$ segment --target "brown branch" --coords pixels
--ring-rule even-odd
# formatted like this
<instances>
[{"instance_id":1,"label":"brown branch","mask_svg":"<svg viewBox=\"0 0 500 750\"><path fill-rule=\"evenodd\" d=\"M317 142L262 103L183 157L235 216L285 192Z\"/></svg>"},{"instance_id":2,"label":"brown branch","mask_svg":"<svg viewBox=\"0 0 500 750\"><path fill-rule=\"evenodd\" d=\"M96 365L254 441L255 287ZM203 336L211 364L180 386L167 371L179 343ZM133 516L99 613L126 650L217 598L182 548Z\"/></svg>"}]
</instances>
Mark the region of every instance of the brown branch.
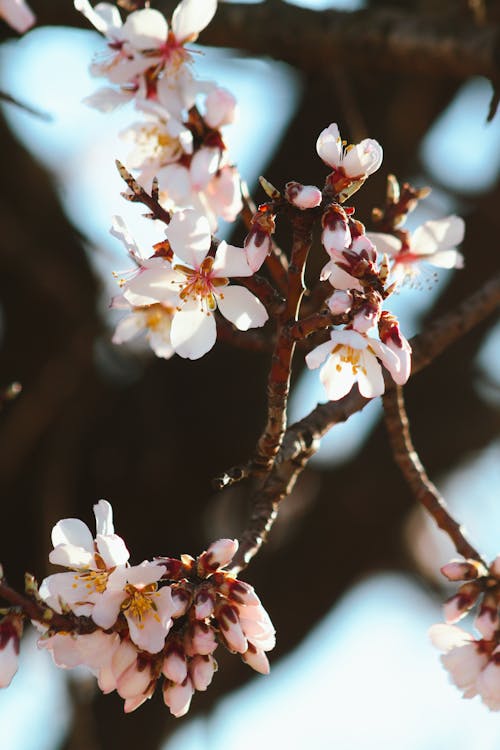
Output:
<instances>
[{"instance_id":1,"label":"brown branch","mask_svg":"<svg viewBox=\"0 0 500 750\"><path fill-rule=\"evenodd\" d=\"M255 329L247 331L241 331L235 328L231 323L221 316L216 316L217 332L217 340L239 348L251 351L263 351L267 352L272 351L273 347L272 338L266 337L260 329Z\"/></svg>"},{"instance_id":2,"label":"brown branch","mask_svg":"<svg viewBox=\"0 0 500 750\"><path fill-rule=\"evenodd\" d=\"M462 17L451 17L449 13L418 13L400 8L375 8L354 12L345 12L330 10L319 12L281 3L276 6L269 3L257 5L221 4L214 20L202 34L202 43L215 46L227 46L280 59L310 73L318 73L349 62L351 68L417 73L464 78L473 75L481 75L494 79L498 78L499 29L493 25L477 26Z\"/></svg>"},{"instance_id":3,"label":"brown branch","mask_svg":"<svg viewBox=\"0 0 500 750\"><path fill-rule=\"evenodd\" d=\"M312 241L312 227L315 215L310 212L297 212L292 218L293 235L291 259L288 271L288 292L285 309L282 314L267 387L268 402L266 426L258 442L252 463L253 473L264 474L270 471L278 452L286 430L286 410L290 384L292 361L296 343L289 333L290 325L297 320L300 305L305 288L304 281L304 269Z\"/></svg>"},{"instance_id":4,"label":"brown branch","mask_svg":"<svg viewBox=\"0 0 500 750\"><path fill-rule=\"evenodd\" d=\"M467 559L473 559L483 563L487 567L478 552L467 540L459 523L451 516L444 499L429 478L412 443L408 419L406 412L402 387L398 386L384 393L383 401L386 425L394 458L417 501L423 505L434 519L438 527L446 533L453 543L458 553Z\"/></svg>"},{"instance_id":5,"label":"brown branch","mask_svg":"<svg viewBox=\"0 0 500 750\"><path fill-rule=\"evenodd\" d=\"M130 189L132 193L121 193L124 198L133 202L138 202L147 206L151 212L151 217L159 220L168 225L171 220L171 214L160 205L158 198L158 184L155 178L153 182L153 186L151 195L138 183L132 175L119 160L115 160L116 165L119 173Z\"/></svg>"},{"instance_id":6,"label":"brown branch","mask_svg":"<svg viewBox=\"0 0 500 750\"><path fill-rule=\"evenodd\" d=\"M240 547L233 561L233 570L238 572L245 568L266 539L276 515L279 504L291 491L299 474L317 450L321 439L334 425L345 421L353 414L363 409L369 400L362 396L354 386L350 393L338 401L320 404L306 417L288 428L270 474L253 498L251 517L240 539ZM413 352L412 375L429 365L440 354L493 312L500 303L500 273L457 306L455 310L444 315L411 340ZM395 388L393 381L387 377L386 382L387 391Z\"/></svg>"}]
</instances>

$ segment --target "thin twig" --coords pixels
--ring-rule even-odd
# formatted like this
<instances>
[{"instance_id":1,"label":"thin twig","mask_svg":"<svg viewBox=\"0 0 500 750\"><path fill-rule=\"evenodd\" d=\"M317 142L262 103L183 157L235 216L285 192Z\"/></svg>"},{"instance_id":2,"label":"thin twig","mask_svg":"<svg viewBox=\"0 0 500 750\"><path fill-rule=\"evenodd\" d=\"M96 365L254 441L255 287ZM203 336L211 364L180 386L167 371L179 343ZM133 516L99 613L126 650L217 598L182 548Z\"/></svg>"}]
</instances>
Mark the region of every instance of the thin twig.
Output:
<instances>
[{"instance_id":1,"label":"thin twig","mask_svg":"<svg viewBox=\"0 0 500 750\"><path fill-rule=\"evenodd\" d=\"M139 184L131 174L119 160L115 160L116 165L120 175L132 192L130 194L122 192L122 196L128 200L141 203L147 206L150 210L153 218L157 219L168 225L171 220L171 214L162 207L159 202L157 196L157 182L153 181L153 187L151 195Z\"/></svg>"},{"instance_id":2,"label":"thin twig","mask_svg":"<svg viewBox=\"0 0 500 750\"><path fill-rule=\"evenodd\" d=\"M434 519L439 528L447 534L453 543L458 553L467 559L473 559L485 564L480 555L466 538L463 529L451 515L444 499L435 486L430 480L412 443L408 419L406 412L402 387L398 386L384 393L383 401L386 425L393 453L394 458L417 501L423 505Z\"/></svg>"}]
</instances>

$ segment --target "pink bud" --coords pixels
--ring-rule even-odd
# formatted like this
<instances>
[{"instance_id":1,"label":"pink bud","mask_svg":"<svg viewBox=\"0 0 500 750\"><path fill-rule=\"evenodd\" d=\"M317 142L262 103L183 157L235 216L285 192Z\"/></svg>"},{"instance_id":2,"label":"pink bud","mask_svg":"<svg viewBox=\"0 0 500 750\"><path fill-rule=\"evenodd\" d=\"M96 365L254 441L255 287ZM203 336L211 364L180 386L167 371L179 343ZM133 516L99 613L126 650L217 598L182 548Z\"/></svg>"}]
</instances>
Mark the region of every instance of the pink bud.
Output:
<instances>
[{"instance_id":1,"label":"pink bud","mask_svg":"<svg viewBox=\"0 0 500 750\"><path fill-rule=\"evenodd\" d=\"M204 555L200 556L200 562L203 557L203 567L212 570L225 567L233 558L238 548L238 541L230 539L221 539L211 544Z\"/></svg>"},{"instance_id":2,"label":"pink bud","mask_svg":"<svg viewBox=\"0 0 500 750\"><path fill-rule=\"evenodd\" d=\"M244 243L244 249L248 263L252 271L255 272L259 270L269 254L271 247L271 242L270 235L259 230L251 230Z\"/></svg>"},{"instance_id":3,"label":"pink bud","mask_svg":"<svg viewBox=\"0 0 500 750\"><path fill-rule=\"evenodd\" d=\"M23 626L21 618L14 615L8 615L0 621L0 689L9 685L17 671L18 665L20 638L22 634Z\"/></svg>"},{"instance_id":4,"label":"pink bud","mask_svg":"<svg viewBox=\"0 0 500 750\"><path fill-rule=\"evenodd\" d=\"M237 111L236 99L230 92L223 88L216 88L210 92L206 98L205 105L206 112L204 118L206 122L211 128L218 129L223 126L234 122Z\"/></svg>"},{"instance_id":5,"label":"pink bud","mask_svg":"<svg viewBox=\"0 0 500 750\"><path fill-rule=\"evenodd\" d=\"M203 656L199 655L194 657L191 661L189 667L190 676L195 689L199 691L205 691L211 683L214 674L217 669L217 661L210 655Z\"/></svg>"},{"instance_id":6,"label":"pink bud","mask_svg":"<svg viewBox=\"0 0 500 750\"><path fill-rule=\"evenodd\" d=\"M491 640L494 638L495 634L499 627L500 623L498 612L498 607L495 596L486 594L483 600L477 616L474 622L474 627L480 632L484 639Z\"/></svg>"},{"instance_id":7,"label":"pink bud","mask_svg":"<svg viewBox=\"0 0 500 750\"><path fill-rule=\"evenodd\" d=\"M187 667L186 660L180 649L172 648L166 656L163 663L162 670L165 677L175 683L183 683L187 675Z\"/></svg>"},{"instance_id":8,"label":"pink bud","mask_svg":"<svg viewBox=\"0 0 500 750\"><path fill-rule=\"evenodd\" d=\"M214 598L210 591L202 589L196 594L194 611L196 619L203 620L211 616L214 609Z\"/></svg>"},{"instance_id":9,"label":"pink bud","mask_svg":"<svg viewBox=\"0 0 500 750\"><path fill-rule=\"evenodd\" d=\"M471 580L477 578L480 573L478 565L468 561L451 561L443 566L440 570L443 575L450 581L456 581Z\"/></svg>"},{"instance_id":10,"label":"pink bud","mask_svg":"<svg viewBox=\"0 0 500 750\"><path fill-rule=\"evenodd\" d=\"M186 651L189 655L193 656L197 654L206 655L211 654L218 646L213 629L204 623L198 622L193 627L191 636L187 635L185 643Z\"/></svg>"},{"instance_id":11,"label":"pink bud","mask_svg":"<svg viewBox=\"0 0 500 750\"><path fill-rule=\"evenodd\" d=\"M191 682L189 678L187 678L183 684L170 684L166 682L164 685L163 693L164 701L167 707L169 707L171 713L176 717L180 717L186 714L189 709L194 690Z\"/></svg>"},{"instance_id":12,"label":"pink bud","mask_svg":"<svg viewBox=\"0 0 500 750\"><path fill-rule=\"evenodd\" d=\"M122 698L134 698L145 693L150 684L152 677L150 668L147 666L141 670L138 665L138 661L127 668L117 681L117 691Z\"/></svg>"},{"instance_id":13,"label":"pink bud","mask_svg":"<svg viewBox=\"0 0 500 750\"><path fill-rule=\"evenodd\" d=\"M445 619L448 624L453 624L465 616L475 603L480 593L480 587L474 583L466 583L460 587L457 593L445 602L444 607L444 611Z\"/></svg>"},{"instance_id":14,"label":"pink bud","mask_svg":"<svg viewBox=\"0 0 500 750\"><path fill-rule=\"evenodd\" d=\"M262 674L269 674L270 670L269 662L265 652L257 648L249 643L249 649L242 655L242 659L252 668L256 671Z\"/></svg>"},{"instance_id":15,"label":"pink bud","mask_svg":"<svg viewBox=\"0 0 500 750\"><path fill-rule=\"evenodd\" d=\"M336 290L326 301L327 304L332 314L337 315L347 313L351 308L353 300L352 294L348 291Z\"/></svg>"},{"instance_id":16,"label":"pink bud","mask_svg":"<svg viewBox=\"0 0 500 750\"><path fill-rule=\"evenodd\" d=\"M309 185L305 186L297 182L288 182L285 188L285 196L287 200L301 210L305 210L318 207L321 203L322 199L322 192L315 186Z\"/></svg>"},{"instance_id":17,"label":"pink bud","mask_svg":"<svg viewBox=\"0 0 500 750\"><path fill-rule=\"evenodd\" d=\"M240 622L237 609L227 604L218 608L216 615L223 635L230 650L240 653L245 653L248 647L248 643L243 632Z\"/></svg>"}]
</instances>

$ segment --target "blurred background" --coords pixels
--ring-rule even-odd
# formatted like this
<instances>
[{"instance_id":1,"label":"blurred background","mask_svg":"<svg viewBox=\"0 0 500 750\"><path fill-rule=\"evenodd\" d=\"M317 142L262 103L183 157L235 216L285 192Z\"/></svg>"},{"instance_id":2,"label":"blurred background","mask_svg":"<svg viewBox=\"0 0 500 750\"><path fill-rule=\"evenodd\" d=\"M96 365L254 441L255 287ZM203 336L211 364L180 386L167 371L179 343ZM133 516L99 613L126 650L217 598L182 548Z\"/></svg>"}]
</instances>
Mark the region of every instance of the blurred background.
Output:
<instances>
[{"instance_id":1,"label":"blurred background","mask_svg":"<svg viewBox=\"0 0 500 750\"><path fill-rule=\"evenodd\" d=\"M0 114L2 169L0 209L0 388L19 380L24 391L0 413L0 557L10 583L21 587L25 568L41 578L53 571L47 561L52 526L63 517L80 517L93 528L92 505L103 496L114 505L116 532L125 538L135 564L153 555L196 554L215 538L240 534L248 513L244 485L215 495L210 479L250 455L265 419L265 384L270 356L219 345L199 362L156 359L145 346L114 347L110 340L117 317L107 308L116 288L111 272L129 267L121 245L108 234L112 214L121 214L144 243L158 240L158 230L141 217L142 209L123 200L113 159L125 160L130 147L117 134L137 118L130 108L105 116L80 103L101 83L87 74L89 62L104 44L66 0L32 0L40 24L19 40L5 25L0 32L0 89L47 116L43 119L4 102ZM378 403L374 403L330 434L283 506L268 543L243 576L257 589L279 633L270 677L255 676L237 657L217 651L220 669L207 693L196 693L189 716L176 721L163 706L160 693L128 717L117 694L102 697L84 673L58 671L28 636L23 651L23 664L11 687L0 694L0 726L4 750L99 750L139 746L145 750L241 750L272 747L361 750L499 749L500 719L475 700L464 702L450 684L427 637L428 626L441 619L440 602L448 593L437 570L454 552L418 509L391 459ZM257 202L265 199L256 182L260 173L280 188L288 180L323 185L326 169L314 151L317 135L334 120L350 143L369 136L383 143L385 164L354 199L358 217L369 226L370 208L383 203L387 172L434 191L411 217L409 227L455 212L466 218L465 271L424 275L420 288L404 289L390 304L408 338L475 289L498 270L500 115L486 122L493 91L490 81L471 72L380 64L369 56L302 70L281 61L279 44L262 59L236 46L228 33L223 48L205 48L197 61L199 74L231 89L241 105L240 122L226 131L229 147ZM500 552L500 324L493 317L478 327L405 387L414 441L429 472L487 560ZM450 36L475 27L497 34L500 1L296 1L312 16L327 9L348 14L362 27L372 14L401 13L411 20L447 28ZM291 402L291 421L302 417L324 398L316 372L306 372L297 356ZM288 4L272 3L278 32ZM244 229L224 227L225 236L241 243ZM312 263L317 271L325 260L318 245ZM151 3L170 12L176 3Z\"/></svg>"}]
</instances>

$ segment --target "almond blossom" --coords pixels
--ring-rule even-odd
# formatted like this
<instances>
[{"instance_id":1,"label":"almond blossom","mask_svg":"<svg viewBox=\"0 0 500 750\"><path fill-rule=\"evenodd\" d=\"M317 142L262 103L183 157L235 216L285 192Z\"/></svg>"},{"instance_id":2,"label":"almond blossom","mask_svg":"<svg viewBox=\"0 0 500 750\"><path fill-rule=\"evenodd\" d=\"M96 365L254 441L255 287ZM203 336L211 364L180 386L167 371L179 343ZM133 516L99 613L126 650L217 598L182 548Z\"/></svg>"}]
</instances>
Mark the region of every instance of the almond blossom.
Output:
<instances>
[{"instance_id":1,"label":"almond blossom","mask_svg":"<svg viewBox=\"0 0 500 750\"><path fill-rule=\"evenodd\" d=\"M331 331L330 340L314 348L306 357L307 366L311 369L317 368L326 360L320 372L320 378L330 400L337 400L348 394L353 385L357 383L362 397L371 398L382 395L385 389L380 361L388 369L395 382L399 384L406 382L407 373L402 371L399 359L386 345L357 331L346 329L342 331Z\"/></svg>"},{"instance_id":2,"label":"almond blossom","mask_svg":"<svg viewBox=\"0 0 500 750\"><path fill-rule=\"evenodd\" d=\"M161 303L177 307L172 321L170 335L172 347L183 358L198 359L212 348L216 339L216 325L213 313L218 308L223 316L241 330L262 326L269 317L261 302L243 286L229 285L230 277L244 277L252 274L243 251L224 242L220 243L214 256L210 255L211 235L207 219L193 211L184 211L174 215L166 231L169 242L176 256L170 268L166 263L161 267L147 268L127 282L123 290L124 296L134 303L135 295L150 304Z\"/></svg>"},{"instance_id":3,"label":"almond blossom","mask_svg":"<svg viewBox=\"0 0 500 750\"><path fill-rule=\"evenodd\" d=\"M345 145L340 136L339 129L337 123L332 123L320 133L316 145L317 152L321 159L333 170L327 180L341 201L345 199L359 188L364 180L378 169L382 163L383 153L382 147L376 140L368 138L363 140L358 144Z\"/></svg>"},{"instance_id":4,"label":"almond blossom","mask_svg":"<svg viewBox=\"0 0 500 750\"><path fill-rule=\"evenodd\" d=\"M48 556L51 563L69 568L74 572L52 574L44 579L40 587L40 594L47 603L58 612L62 611L63 605L69 605L76 615L90 615L97 599L107 587L110 575L116 568L124 568L129 558L129 553L123 540L114 533L112 507L106 500L101 500L94 507L97 531L95 541L87 526L81 520L71 518L62 520L55 525L52 531L52 541L54 548Z\"/></svg>"},{"instance_id":5,"label":"almond blossom","mask_svg":"<svg viewBox=\"0 0 500 750\"><path fill-rule=\"evenodd\" d=\"M0 0L0 17L15 30L19 33L24 33L34 25L35 21L35 16L27 3L23 0Z\"/></svg>"},{"instance_id":6,"label":"almond blossom","mask_svg":"<svg viewBox=\"0 0 500 750\"><path fill-rule=\"evenodd\" d=\"M113 83L123 85L136 83L137 76L145 72L148 68L155 67L160 71L166 68L173 73L191 56L184 45L197 39L198 35L208 24L215 13L217 5L216 0L182 0L173 12L171 29L162 13L154 9L147 8L130 13L124 24L117 8L109 3L99 3L93 8L88 0L74 0L75 7L108 39L109 52L104 59L95 63L91 71L96 75L105 75Z\"/></svg>"},{"instance_id":7,"label":"almond blossom","mask_svg":"<svg viewBox=\"0 0 500 750\"><path fill-rule=\"evenodd\" d=\"M158 303L142 306L133 306L122 295L113 299L111 306L116 309L128 309L130 313L119 321L112 338L113 344L120 344L125 343L139 335L145 333L152 350L159 358L170 359L175 353L170 336L172 321L175 314L175 308L163 303Z\"/></svg>"},{"instance_id":8,"label":"almond blossom","mask_svg":"<svg viewBox=\"0 0 500 750\"><path fill-rule=\"evenodd\" d=\"M453 215L443 219L428 221L419 227L404 241L390 234L378 233L368 233L369 238L376 246L378 251L389 255L393 263L392 273L395 280L401 282L413 279L420 273L422 262L438 267L450 269L463 267L464 257L455 247L463 241L465 226L463 219Z\"/></svg>"}]
</instances>

